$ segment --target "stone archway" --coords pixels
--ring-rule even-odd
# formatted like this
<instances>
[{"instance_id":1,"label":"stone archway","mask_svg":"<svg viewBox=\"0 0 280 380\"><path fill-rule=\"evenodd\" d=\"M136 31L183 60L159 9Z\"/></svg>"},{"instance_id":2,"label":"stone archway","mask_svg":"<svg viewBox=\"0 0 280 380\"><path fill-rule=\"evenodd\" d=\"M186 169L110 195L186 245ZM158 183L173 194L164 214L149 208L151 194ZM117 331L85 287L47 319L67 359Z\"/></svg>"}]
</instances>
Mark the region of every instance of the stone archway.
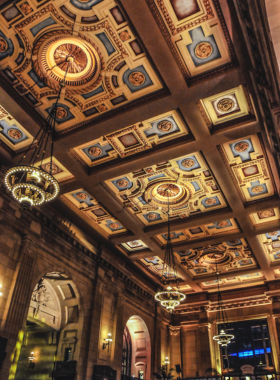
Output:
<instances>
[{"instance_id":1,"label":"stone archway","mask_svg":"<svg viewBox=\"0 0 280 380\"><path fill-rule=\"evenodd\" d=\"M137 378L142 378L146 380L150 380L151 368L151 341L149 332L146 324L140 316L134 315L127 320L126 327L129 331L131 342L131 348L130 371L130 376Z\"/></svg>"},{"instance_id":2,"label":"stone archway","mask_svg":"<svg viewBox=\"0 0 280 380\"><path fill-rule=\"evenodd\" d=\"M79 293L73 280L65 274L60 272L49 272L38 281L32 293L27 319L24 331L23 343L19 354L15 376L15 380L28 379L52 379L56 380L62 378L67 373L67 380L75 379L77 363L81 342L81 330L79 327L83 322L83 314L80 305L80 298ZM28 358L31 356L32 351L35 358L31 365Z\"/></svg>"}]
</instances>

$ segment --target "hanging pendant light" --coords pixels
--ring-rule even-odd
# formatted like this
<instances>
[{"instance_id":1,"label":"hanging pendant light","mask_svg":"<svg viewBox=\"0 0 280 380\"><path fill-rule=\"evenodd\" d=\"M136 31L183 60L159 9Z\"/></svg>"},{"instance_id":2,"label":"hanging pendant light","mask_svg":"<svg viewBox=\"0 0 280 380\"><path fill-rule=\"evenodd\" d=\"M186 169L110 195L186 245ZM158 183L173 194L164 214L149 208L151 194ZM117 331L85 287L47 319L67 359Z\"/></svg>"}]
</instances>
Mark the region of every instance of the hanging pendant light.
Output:
<instances>
[{"instance_id":1,"label":"hanging pendant light","mask_svg":"<svg viewBox=\"0 0 280 380\"><path fill-rule=\"evenodd\" d=\"M167 211L168 219L168 225L167 242L164 261L162 273L161 277L161 281L165 289L155 294L155 299L160 302L162 306L166 308L170 313L186 298L186 295L172 288L172 284L176 283L176 281L178 286L178 280L176 267L176 263L174 255L171 241L170 226L170 219L169 196L170 190L168 187L166 190L168 197L168 213Z\"/></svg>"},{"instance_id":2,"label":"hanging pendant light","mask_svg":"<svg viewBox=\"0 0 280 380\"><path fill-rule=\"evenodd\" d=\"M67 62L67 69L60 85L60 89L54 105L47 118L30 145L19 162L17 166L13 167L7 171L4 178L6 187L12 192L15 199L22 205L23 209L28 209L32 205L37 206L50 201L57 197L60 189L57 181L52 174L54 165L53 162L53 157L55 126L58 108L58 101L59 101L62 89L65 86L68 69L71 62L71 58L69 55L63 63ZM41 167L47 150L50 150L50 168L49 172L35 166L35 161L41 161ZM35 148L29 160L27 162L27 155L35 143Z\"/></svg>"},{"instance_id":3,"label":"hanging pendant light","mask_svg":"<svg viewBox=\"0 0 280 380\"><path fill-rule=\"evenodd\" d=\"M221 320L222 322L222 329L220 330L220 334L214 336L213 339L214 340L220 345L226 348L228 344L230 344L232 339L234 339L234 335L226 333L227 317L223 304L219 284L219 274L217 266L217 261L216 263L216 271L218 287L218 310L216 316L216 324L218 324Z\"/></svg>"}]
</instances>

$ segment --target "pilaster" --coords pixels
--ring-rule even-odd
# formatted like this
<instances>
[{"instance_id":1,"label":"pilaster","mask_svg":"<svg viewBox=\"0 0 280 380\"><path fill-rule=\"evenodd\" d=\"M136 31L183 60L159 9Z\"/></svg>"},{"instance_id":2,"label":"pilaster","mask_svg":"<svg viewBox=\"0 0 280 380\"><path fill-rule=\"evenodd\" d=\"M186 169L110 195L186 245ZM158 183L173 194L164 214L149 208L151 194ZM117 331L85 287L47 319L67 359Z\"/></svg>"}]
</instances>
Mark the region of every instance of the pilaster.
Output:
<instances>
[{"instance_id":1,"label":"pilaster","mask_svg":"<svg viewBox=\"0 0 280 380\"><path fill-rule=\"evenodd\" d=\"M1 380L12 378L15 373L18 359L23 338L23 331L30 301L31 291L31 287L35 263L35 252L31 249L31 240L29 237L25 236L22 241L19 256L19 260L14 275L13 280L1 326L1 335L8 338L7 351L7 356L3 364L1 372Z\"/></svg>"}]
</instances>

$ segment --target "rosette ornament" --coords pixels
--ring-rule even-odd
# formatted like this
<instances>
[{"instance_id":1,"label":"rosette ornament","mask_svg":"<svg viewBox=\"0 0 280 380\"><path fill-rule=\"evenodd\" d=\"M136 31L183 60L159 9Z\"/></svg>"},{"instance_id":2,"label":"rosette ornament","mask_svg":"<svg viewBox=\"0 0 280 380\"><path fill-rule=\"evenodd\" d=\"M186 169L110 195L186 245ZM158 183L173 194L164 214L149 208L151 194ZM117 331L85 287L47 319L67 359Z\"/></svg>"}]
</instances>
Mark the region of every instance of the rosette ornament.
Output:
<instances>
[{"instance_id":1,"label":"rosette ornament","mask_svg":"<svg viewBox=\"0 0 280 380\"><path fill-rule=\"evenodd\" d=\"M53 161L55 130L55 123L58 116L58 103L62 89L65 85L65 81L68 69L71 62L71 56L65 58L65 61L58 64L67 64L64 79L61 83L59 91L55 102L45 121L24 154L17 166L10 168L5 175L5 184L25 210L33 206L38 206L46 202L53 200L59 193L59 184L52 174L55 169ZM48 172L42 169L42 164L46 154L50 155L50 163ZM39 167L34 164L41 161Z\"/></svg>"},{"instance_id":2,"label":"rosette ornament","mask_svg":"<svg viewBox=\"0 0 280 380\"><path fill-rule=\"evenodd\" d=\"M168 217L168 226L167 241L164 261L162 273L161 277L161 281L163 289L155 294L155 299L160 302L163 307L168 311L172 313L175 308L186 298L185 294L177 290L179 280L177 274L176 263L174 255L173 250L171 239L170 226L170 216L169 197L174 196L173 192L176 190L175 185L171 186L167 184L162 186L161 191L168 200L168 209L167 213ZM174 285L177 285L177 289L174 289Z\"/></svg>"}]
</instances>

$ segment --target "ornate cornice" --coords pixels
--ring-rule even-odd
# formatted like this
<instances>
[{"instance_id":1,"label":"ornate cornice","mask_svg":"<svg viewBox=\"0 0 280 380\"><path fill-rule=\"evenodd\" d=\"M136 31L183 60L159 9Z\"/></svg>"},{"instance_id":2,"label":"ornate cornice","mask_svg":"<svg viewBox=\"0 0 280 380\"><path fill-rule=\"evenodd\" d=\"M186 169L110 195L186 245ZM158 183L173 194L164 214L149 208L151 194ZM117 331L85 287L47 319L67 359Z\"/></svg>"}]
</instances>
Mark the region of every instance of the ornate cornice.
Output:
<instances>
[{"instance_id":1,"label":"ornate cornice","mask_svg":"<svg viewBox=\"0 0 280 380\"><path fill-rule=\"evenodd\" d=\"M36 246L36 239L46 239L48 242L50 237L56 235L57 243L60 239L65 242L66 248L72 248L76 251L75 256L77 262L81 261L82 265L88 266L89 261L94 265L98 262L100 267L104 269L106 273L110 272L119 279L124 282L126 291L130 294L134 294L138 299L143 298L150 302L154 302L154 295L144 289L137 284L137 282L131 279L131 269L128 269L125 273L117 268L116 266L104 258L97 255L96 252L92 251L82 244L78 240L72 232L67 227L63 222L54 222L52 217L43 212L38 208L33 207L29 212L25 211L26 214L23 222L21 219L22 225L18 222L17 226L25 231L30 229L30 236L34 236L34 243ZM0 196L6 200L1 209L6 215L5 221L7 222L8 218L7 217L11 211L19 208L19 206L10 195L6 195L3 191L3 186L0 179ZM30 220L34 220L40 223L43 228L43 234L42 236L35 233L30 228L30 225L27 225ZM53 255L59 248L59 243L56 248L54 245L50 248ZM81 260L85 256L91 261ZM12 203L14 204L13 209L7 205ZM14 214L11 216L13 221L15 217ZM43 245L42 247L43 251L45 248ZM41 247L37 243L38 248ZM79 254L81 255L79 259Z\"/></svg>"},{"instance_id":2,"label":"ornate cornice","mask_svg":"<svg viewBox=\"0 0 280 380\"><path fill-rule=\"evenodd\" d=\"M279 68L278 68L274 50L266 17L264 0L234 0L235 6L245 41L252 65L252 69L250 70L251 78L257 98L263 120L265 121L266 133L271 149L276 157L277 166L279 171L280 163L280 132L279 134L280 124L279 112L280 106L280 94L278 78L279 78ZM261 51L261 54L256 53Z\"/></svg>"}]
</instances>

